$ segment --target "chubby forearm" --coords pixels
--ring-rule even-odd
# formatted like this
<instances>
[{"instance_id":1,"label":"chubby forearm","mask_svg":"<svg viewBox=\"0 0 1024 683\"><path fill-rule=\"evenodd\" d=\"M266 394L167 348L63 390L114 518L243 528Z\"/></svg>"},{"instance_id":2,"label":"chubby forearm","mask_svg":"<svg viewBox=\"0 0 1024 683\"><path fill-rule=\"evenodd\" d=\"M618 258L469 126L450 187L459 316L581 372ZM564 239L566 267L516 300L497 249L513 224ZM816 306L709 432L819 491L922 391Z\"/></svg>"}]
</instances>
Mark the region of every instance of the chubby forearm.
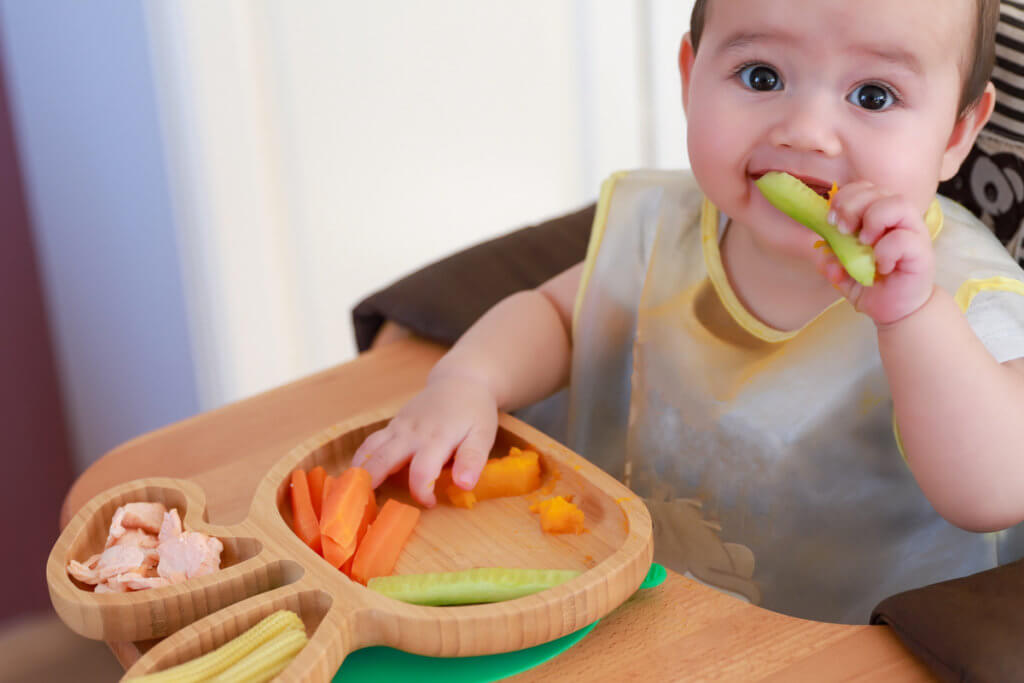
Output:
<instances>
[{"instance_id":1,"label":"chubby forearm","mask_svg":"<svg viewBox=\"0 0 1024 683\"><path fill-rule=\"evenodd\" d=\"M922 490L939 513L952 523L975 532L1003 529L1024 519L1024 445L1014 417L1024 403L1024 374L996 362L974 334L952 297L937 286L927 303L911 315L891 325L878 326L879 348L893 397L895 417L908 463Z\"/></svg>"},{"instance_id":2,"label":"chubby forearm","mask_svg":"<svg viewBox=\"0 0 1024 683\"><path fill-rule=\"evenodd\" d=\"M528 290L516 293L502 300L483 315L457 342L432 370L429 381L452 376L483 383L493 395L500 409L511 411L539 400L561 388L568 380L571 358L569 334L557 309L549 297L539 290Z\"/></svg>"}]
</instances>

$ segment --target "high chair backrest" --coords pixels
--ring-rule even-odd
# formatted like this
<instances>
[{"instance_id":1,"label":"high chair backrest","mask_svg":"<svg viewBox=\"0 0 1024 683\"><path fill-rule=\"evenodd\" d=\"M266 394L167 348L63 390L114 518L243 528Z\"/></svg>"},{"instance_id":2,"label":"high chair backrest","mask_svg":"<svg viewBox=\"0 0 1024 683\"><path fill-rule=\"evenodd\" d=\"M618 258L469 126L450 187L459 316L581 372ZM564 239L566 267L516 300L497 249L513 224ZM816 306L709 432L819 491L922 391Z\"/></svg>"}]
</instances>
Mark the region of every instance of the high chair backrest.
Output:
<instances>
[{"instance_id":1,"label":"high chair backrest","mask_svg":"<svg viewBox=\"0 0 1024 683\"><path fill-rule=\"evenodd\" d=\"M990 227L1018 261L1024 266L1024 2L1002 0L996 42L996 64L991 78L997 92L995 111L958 173L939 187L939 193L960 202Z\"/></svg>"}]
</instances>

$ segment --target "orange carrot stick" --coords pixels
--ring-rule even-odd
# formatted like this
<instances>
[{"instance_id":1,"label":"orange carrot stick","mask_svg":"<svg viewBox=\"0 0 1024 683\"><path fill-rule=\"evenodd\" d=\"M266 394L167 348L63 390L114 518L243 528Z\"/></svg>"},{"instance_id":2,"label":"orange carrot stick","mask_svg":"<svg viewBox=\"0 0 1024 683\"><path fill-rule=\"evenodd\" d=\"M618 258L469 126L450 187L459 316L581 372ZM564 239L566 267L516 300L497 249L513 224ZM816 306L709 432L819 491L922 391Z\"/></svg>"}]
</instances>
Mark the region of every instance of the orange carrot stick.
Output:
<instances>
[{"instance_id":1,"label":"orange carrot stick","mask_svg":"<svg viewBox=\"0 0 1024 683\"><path fill-rule=\"evenodd\" d=\"M320 525L321 535L328 537L340 547L344 562L356 551L359 526L365 514L369 499L372 495L371 475L363 468L349 468L331 483L329 492L323 504Z\"/></svg>"},{"instance_id":2,"label":"orange carrot stick","mask_svg":"<svg viewBox=\"0 0 1024 683\"><path fill-rule=\"evenodd\" d=\"M324 559L330 564L340 570L346 562L344 551L340 545L327 536L321 534L321 539Z\"/></svg>"},{"instance_id":3,"label":"orange carrot stick","mask_svg":"<svg viewBox=\"0 0 1024 683\"><path fill-rule=\"evenodd\" d=\"M367 527L374 522L378 515L379 511L375 495L371 492L366 510L366 520Z\"/></svg>"},{"instance_id":4,"label":"orange carrot stick","mask_svg":"<svg viewBox=\"0 0 1024 683\"><path fill-rule=\"evenodd\" d=\"M352 568L352 578L365 585L368 580L373 577L391 575L399 557L420 516L420 509L389 499L383 505L375 521L371 524L356 553Z\"/></svg>"},{"instance_id":5,"label":"orange carrot stick","mask_svg":"<svg viewBox=\"0 0 1024 683\"><path fill-rule=\"evenodd\" d=\"M316 552L321 553L321 533L311 499L311 495L305 470L297 469L291 473L291 501L293 530L300 539Z\"/></svg>"},{"instance_id":6,"label":"orange carrot stick","mask_svg":"<svg viewBox=\"0 0 1024 683\"><path fill-rule=\"evenodd\" d=\"M330 486L332 485L336 478L330 475L326 475L324 479L321 497L321 519L322 515L323 504L326 500L329 493Z\"/></svg>"},{"instance_id":7,"label":"orange carrot stick","mask_svg":"<svg viewBox=\"0 0 1024 683\"><path fill-rule=\"evenodd\" d=\"M321 539L323 551L323 556L327 562L339 570L346 561L341 547L329 537L321 535ZM325 478L322 496L322 502L325 502L332 486L336 479L328 474Z\"/></svg>"},{"instance_id":8,"label":"orange carrot stick","mask_svg":"<svg viewBox=\"0 0 1024 683\"><path fill-rule=\"evenodd\" d=\"M310 470L307 476L313 506L318 520L321 515L324 483L327 475L326 470L321 466L317 466Z\"/></svg>"},{"instance_id":9,"label":"orange carrot stick","mask_svg":"<svg viewBox=\"0 0 1024 683\"><path fill-rule=\"evenodd\" d=\"M352 554L341 568L341 571L351 578L351 571L355 555L358 551L359 544L365 536L370 524L374 521L377 516L378 510L374 493L371 491L357 535L357 546L356 553Z\"/></svg>"}]
</instances>

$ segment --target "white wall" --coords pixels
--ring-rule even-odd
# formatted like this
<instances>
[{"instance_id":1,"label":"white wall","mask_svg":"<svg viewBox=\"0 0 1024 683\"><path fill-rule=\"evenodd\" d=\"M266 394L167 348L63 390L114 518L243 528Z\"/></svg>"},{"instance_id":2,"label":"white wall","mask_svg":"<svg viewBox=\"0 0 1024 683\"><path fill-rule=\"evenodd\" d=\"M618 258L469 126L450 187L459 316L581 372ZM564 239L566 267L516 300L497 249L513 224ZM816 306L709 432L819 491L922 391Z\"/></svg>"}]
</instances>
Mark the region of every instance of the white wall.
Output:
<instances>
[{"instance_id":1,"label":"white wall","mask_svg":"<svg viewBox=\"0 0 1024 683\"><path fill-rule=\"evenodd\" d=\"M635 166L685 165L676 63L677 44L688 22L689 3L659 0L599 3L588 1L482 3L472 0L307 3L185 0L147 3L175 198L187 253L198 255L186 268L202 403L212 407L354 356L349 310L362 297L406 273L465 246L528 223L575 209L595 199L601 179L612 171Z\"/></svg>"},{"instance_id":2,"label":"white wall","mask_svg":"<svg viewBox=\"0 0 1024 683\"><path fill-rule=\"evenodd\" d=\"M59 0L32 1L2 0L0 18L7 82L43 283L76 462L80 468L124 440L195 413L199 409L173 221L155 105L148 46L141 7L132 2Z\"/></svg>"}]
</instances>

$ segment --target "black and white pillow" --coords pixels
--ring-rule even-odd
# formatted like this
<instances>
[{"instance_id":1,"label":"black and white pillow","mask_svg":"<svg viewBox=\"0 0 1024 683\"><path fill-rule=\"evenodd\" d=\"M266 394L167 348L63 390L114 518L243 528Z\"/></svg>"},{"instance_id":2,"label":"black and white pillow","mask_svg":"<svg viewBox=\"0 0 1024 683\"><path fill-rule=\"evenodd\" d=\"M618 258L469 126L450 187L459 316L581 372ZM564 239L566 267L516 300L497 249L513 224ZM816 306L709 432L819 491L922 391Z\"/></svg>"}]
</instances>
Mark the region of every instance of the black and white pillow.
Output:
<instances>
[{"instance_id":1,"label":"black and white pillow","mask_svg":"<svg viewBox=\"0 0 1024 683\"><path fill-rule=\"evenodd\" d=\"M994 112L956 176L940 185L938 192L959 202L982 219L1007 247L1015 259L1024 267L1024 2L1002 0L996 39L996 62L992 77L997 94Z\"/></svg>"}]
</instances>

